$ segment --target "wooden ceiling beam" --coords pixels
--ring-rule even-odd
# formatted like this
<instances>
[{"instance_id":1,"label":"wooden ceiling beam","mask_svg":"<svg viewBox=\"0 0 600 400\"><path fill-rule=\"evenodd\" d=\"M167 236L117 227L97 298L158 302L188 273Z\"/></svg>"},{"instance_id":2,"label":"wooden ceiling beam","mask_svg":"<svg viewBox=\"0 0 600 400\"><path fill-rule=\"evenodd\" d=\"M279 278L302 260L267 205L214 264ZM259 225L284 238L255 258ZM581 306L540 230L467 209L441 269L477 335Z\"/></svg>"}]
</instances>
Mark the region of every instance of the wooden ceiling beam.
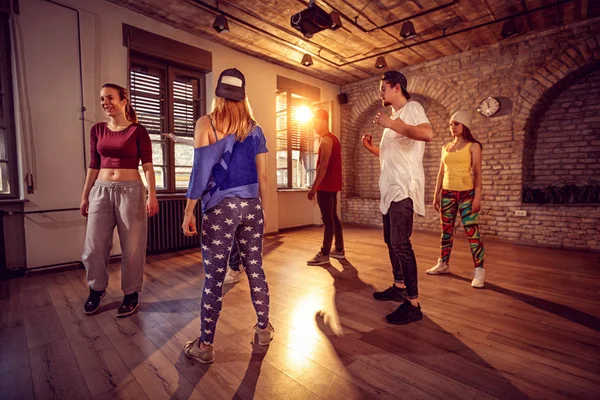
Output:
<instances>
[{"instance_id":1,"label":"wooden ceiling beam","mask_svg":"<svg viewBox=\"0 0 600 400\"><path fill-rule=\"evenodd\" d=\"M580 0L581 18L583 20L588 19L589 17L589 0Z\"/></svg>"}]
</instances>

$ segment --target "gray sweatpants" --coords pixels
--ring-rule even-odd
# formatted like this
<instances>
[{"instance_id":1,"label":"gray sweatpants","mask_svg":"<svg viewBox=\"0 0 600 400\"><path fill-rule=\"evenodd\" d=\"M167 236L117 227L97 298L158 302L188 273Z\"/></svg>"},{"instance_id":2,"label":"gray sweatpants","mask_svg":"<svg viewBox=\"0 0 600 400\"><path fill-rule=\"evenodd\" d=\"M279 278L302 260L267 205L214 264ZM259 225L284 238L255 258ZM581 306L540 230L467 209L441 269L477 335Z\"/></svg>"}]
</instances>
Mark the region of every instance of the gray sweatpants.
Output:
<instances>
[{"instance_id":1,"label":"gray sweatpants","mask_svg":"<svg viewBox=\"0 0 600 400\"><path fill-rule=\"evenodd\" d=\"M89 287L100 292L107 288L109 279L108 265L114 229L116 225L119 236L122 253L121 267L122 275L121 289L126 295L142 290L144 264L145 266L147 233L146 190L141 181L114 182L97 180L91 190L89 196L89 205L85 245L82 257L82 261L86 268Z\"/></svg>"}]
</instances>

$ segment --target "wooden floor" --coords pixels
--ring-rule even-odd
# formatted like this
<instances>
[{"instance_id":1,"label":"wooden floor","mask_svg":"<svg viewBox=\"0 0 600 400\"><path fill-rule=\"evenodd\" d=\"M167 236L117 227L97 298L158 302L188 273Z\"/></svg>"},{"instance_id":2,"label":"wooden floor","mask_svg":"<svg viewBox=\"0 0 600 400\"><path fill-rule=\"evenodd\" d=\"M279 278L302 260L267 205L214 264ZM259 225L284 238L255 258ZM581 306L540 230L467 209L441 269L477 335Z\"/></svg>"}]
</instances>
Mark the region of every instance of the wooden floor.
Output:
<instances>
[{"instance_id":1,"label":"wooden floor","mask_svg":"<svg viewBox=\"0 0 600 400\"><path fill-rule=\"evenodd\" d=\"M322 229L314 227L267 237L265 244L265 264L271 292L271 317L276 336L269 348L252 345L254 318L246 277L227 292L215 339L216 361L208 367L187 359L181 351L185 342L199 335L199 305L203 276L198 250L148 258L141 311L130 318L116 320L115 313L121 299L119 264L112 265L109 293L98 315L85 317L81 308L88 292L83 269L0 282L0 399L12 399L317 399L401 398L406 399L600 399L600 264L598 254L510 245L486 242L486 290L471 289L472 262L464 234L458 236L451 262L453 274L446 276L427 276L424 271L435 263L438 256L438 236L414 233L413 243L418 262L423 321L406 326L387 325L383 317L397 307L397 303L373 301L372 290L388 287L392 274L380 229L346 227L345 233L347 261L323 267L308 267L304 262L318 252Z\"/></svg>"}]
</instances>

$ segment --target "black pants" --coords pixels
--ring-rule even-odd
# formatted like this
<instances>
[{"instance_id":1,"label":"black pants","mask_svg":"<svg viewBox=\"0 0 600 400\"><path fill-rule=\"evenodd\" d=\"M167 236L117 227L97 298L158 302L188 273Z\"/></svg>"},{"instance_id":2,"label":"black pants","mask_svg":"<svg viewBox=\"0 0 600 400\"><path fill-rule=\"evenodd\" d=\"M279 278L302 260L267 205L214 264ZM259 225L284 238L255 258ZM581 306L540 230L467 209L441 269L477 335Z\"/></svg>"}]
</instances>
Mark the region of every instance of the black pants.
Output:
<instances>
[{"instance_id":1,"label":"black pants","mask_svg":"<svg viewBox=\"0 0 600 400\"><path fill-rule=\"evenodd\" d=\"M317 201L320 209L323 222L325 226L322 249L321 250L322 254L329 255L334 235L335 235L335 247L338 252L344 250L342 227L341 222L337 214L337 192L317 191Z\"/></svg>"},{"instance_id":2,"label":"black pants","mask_svg":"<svg viewBox=\"0 0 600 400\"><path fill-rule=\"evenodd\" d=\"M394 278L394 282L406 285L408 298L418 298L418 290L417 267L415 257L410 240L412 232L413 220L413 203L412 199L408 198L404 200L396 202L392 202L387 214L383 215L384 235L384 240L388 247L390 260L391 260Z\"/></svg>"}]
</instances>

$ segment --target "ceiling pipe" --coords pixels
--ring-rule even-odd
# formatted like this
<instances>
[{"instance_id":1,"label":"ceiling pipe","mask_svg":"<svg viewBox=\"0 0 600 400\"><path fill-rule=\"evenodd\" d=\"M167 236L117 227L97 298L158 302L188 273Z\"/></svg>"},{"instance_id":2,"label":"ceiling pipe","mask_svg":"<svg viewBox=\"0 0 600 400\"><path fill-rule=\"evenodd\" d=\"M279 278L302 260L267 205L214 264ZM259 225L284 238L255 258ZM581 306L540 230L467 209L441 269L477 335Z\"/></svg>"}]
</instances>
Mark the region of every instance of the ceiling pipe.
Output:
<instances>
[{"instance_id":1,"label":"ceiling pipe","mask_svg":"<svg viewBox=\"0 0 600 400\"><path fill-rule=\"evenodd\" d=\"M355 60L349 61L345 63L338 64L338 67L340 67L356 63L401 50L406 49L441 39L447 38L452 36L498 23L535 12L554 7L573 1L571 0L558 0L557 2L548 4L540 7L501 18L463 29L448 34L444 32L443 34L435 37L385 51L365 57Z\"/></svg>"},{"instance_id":2,"label":"ceiling pipe","mask_svg":"<svg viewBox=\"0 0 600 400\"><path fill-rule=\"evenodd\" d=\"M282 43L295 50L302 53L309 53L314 57L333 67L339 67L339 64L320 56L320 51L316 53L307 49L301 47L287 40L253 25L233 15L218 9L200 0L189 0L206 10L213 12L216 15L220 14L225 16L231 20L252 30L261 33L277 42ZM345 58L341 57L339 58L343 59ZM352 74L346 71L346 72L352 75Z\"/></svg>"},{"instance_id":3,"label":"ceiling pipe","mask_svg":"<svg viewBox=\"0 0 600 400\"><path fill-rule=\"evenodd\" d=\"M282 43L295 50L302 53L309 53L314 57L333 67L343 67L398 51L414 47L470 31L518 17L571 2L573 0L562 0L532 9L470 27L450 33L444 33L435 37L374 54L354 60L341 63L337 63L321 56L320 50L316 53L301 47L287 40L255 26L241 19L207 4L200 0L189 0L194 3L216 14L221 14L226 16L232 20L255 31L263 34L277 42ZM411 16L391 23L393 25L415 17ZM365 32L370 32L355 24L350 20L353 25ZM321 46L315 45L315 46L325 50L333 54L337 54ZM357 66L352 66L363 72L371 72ZM456 0L452 4L447 2L446 7L459 2ZM429 10L416 15L420 15L433 11ZM374 30L381 29L389 23L381 27L374 28ZM340 13L340 15L349 20L348 17ZM351 72L345 71L343 72L353 75ZM303 0L299 0L301 3L306 5ZM304 41L308 41L304 38L298 38ZM328 6L338 12L323 1ZM338 58L345 59L343 56Z\"/></svg>"},{"instance_id":4,"label":"ceiling pipe","mask_svg":"<svg viewBox=\"0 0 600 400\"><path fill-rule=\"evenodd\" d=\"M438 11L457 4L459 3L459 0L453 0L452 2L446 3L441 5L401 19L396 20L386 24L379 26L374 27L376 28L367 29L358 24L355 19L351 18L340 11L328 3L324 0L319 1L324 4L331 9L336 12L346 20L364 33L370 33L374 31L383 29L399 24L408 20L413 19ZM302 0L296 0L303 4L308 5ZM352 5L348 4L352 9L358 12Z\"/></svg>"}]
</instances>

